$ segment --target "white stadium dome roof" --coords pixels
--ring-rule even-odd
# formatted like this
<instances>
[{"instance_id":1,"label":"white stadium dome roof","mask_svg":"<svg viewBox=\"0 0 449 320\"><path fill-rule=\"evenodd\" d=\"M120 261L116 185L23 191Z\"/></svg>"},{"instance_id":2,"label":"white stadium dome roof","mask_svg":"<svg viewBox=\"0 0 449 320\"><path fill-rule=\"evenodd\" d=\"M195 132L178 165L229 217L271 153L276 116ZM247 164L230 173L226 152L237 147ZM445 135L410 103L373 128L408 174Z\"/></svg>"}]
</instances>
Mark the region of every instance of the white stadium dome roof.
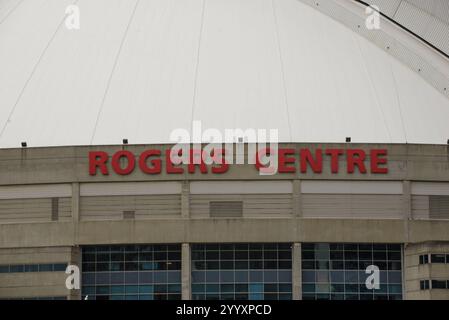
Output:
<instances>
[{"instance_id":1,"label":"white stadium dome roof","mask_svg":"<svg viewBox=\"0 0 449 320\"><path fill-rule=\"evenodd\" d=\"M442 51L436 50L390 21L382 17L380 30L366 30L365 25L365 6L352 0L81 0L0 0L0 148L17 148L23 140L31 147L46 146L119 144L125 137L133 144L170 143L170 132L177 128L190 129L192 120L200 120L204 129L215 128L222 130L235 128L278 129L281 142L344 142L345 137L351 136L354 143L416 143L443 144L449 139L449 60L444 56L449 44L449 34L443 32L448 22L425 11L427 17L436 18L443 33L417 33ZM390 16L401 13L402 22L414 21L424 9L412 5L418 1L405 1L412 13L402 12L403 1L388 1ZM70 30L65 26L66 6L76 3L80 10L80 30Z\"/></svg>"}]
</instances>

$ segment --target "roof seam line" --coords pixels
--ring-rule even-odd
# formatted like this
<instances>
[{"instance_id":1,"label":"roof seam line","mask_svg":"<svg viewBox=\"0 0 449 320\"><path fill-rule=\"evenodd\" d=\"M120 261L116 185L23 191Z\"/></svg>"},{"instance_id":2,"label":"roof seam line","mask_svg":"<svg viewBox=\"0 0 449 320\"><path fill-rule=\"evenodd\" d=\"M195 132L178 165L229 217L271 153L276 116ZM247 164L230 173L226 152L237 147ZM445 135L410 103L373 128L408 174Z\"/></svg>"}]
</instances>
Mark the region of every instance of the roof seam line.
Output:
<instances>
[{"instance_id":1,"label":"roof seam line","mask_svg":"<svg viewBox=\"0 0 449 320\"><path fill-rule=\"evenodd\" d=\"M112 79L116 69L125 41L127 37L130 26L133 20L139 4L141 0L136 0L134 7L127 25L123 36L116 56L114 62L110 75L108 79L105 91L103 95L99 110L97 115L96 120L91 138L90 142L91 146L95 137L98 125L104 106L107 94L109 93L110 86L112 82Z\"/></svg>"},{"instance_id":2,"label":"roof seam line","mask_svg":"<svg viewBox=\"0 0 449 320\"><path fill-rule=\"evenodd\" d=\"M202 37L204 26L205 11L206 5L206 0L203 0L202 5L201 21L200 28L198 43L197 56L195 69L194 80L194 84L192 102L192 103L190 130L192 136L193 128L193 124L196 104L197 94L197 87L199 70L200 58L201 45L202 41Z\"/></svg>"},{"instance_id":3,"label":"roof seam line","mask_svg":"<svg viewBox=\"0 0 449 320\"><path fill-rule=\"evenodd\" d=\"M4 23L11 14L24 2L24 0L20 0L5 16L3 19L3 20L0 21L0 25Z\"/></svg>"},{"instance_id":4,"label":"roof seam line","mask_svg":"<svg viewBox=\"0 0 449 320\"><path fill-rule=\"evenodd\" d=\"M396 77L394 74L393 67L390 60L389 66L390 64L390 71L392 75L397 102L400 115L401 119L402 128L404 133L404 136L406 144L408 143L407 133L403 117L402 108L397 84Z\"/></svg>"},{"instance_id":5,"label":"roof seam line","mask_svg":"<svg viewBox=\"0 0 449 320\"><path fill-rule=\"evenodd\" d=\"M290 117L290 112L288 102L287 88L286 85L284 67L284 63L282 55L280 40L279 33L278 23L275 6L274 1L275 0L271 0L273 16L275 27L275 34L277 45L278 52L280 63L282 82L284 97L284 101L286 109L288 126L289 130L290 141L292 141L292 129Z\"/></svg>"},{"instance_id":6,"label":"roof seam line","mask_svg":"<svg viewBox=\"0 0 449 320\"><path fill-rule=\"evenodd\" d=\"M393 13L392 17L396 20L396 16L399 11L399 10L403 3L403 0L401 0L398 4L396 8L394 13Z\"/></svg>"},{"instance_id":7,"label":"roof seam line","mask_svg":"<svg viewBox=\"0 0 449 320\"><path fill-rule=\"evenodd\" d=\"M389 138L391 143L392 141L392 136L387 122L385 116L385 114L382 107L380 102L379 95L375 86L374 83L372 76L368 68L367 64L367 60L363 52L358 39L354 33L352 36L353 39L356 43L361 59L362 59L363 67L369 79L369 82L374 94L376 100L376 104L381 114L383 122Z\"/></svg>"},{"instance_id":8,"label":"roof seam line","mask_svg":"<svg viewBox=\"0 0 449 320\"><path fill-rule=\"evenodd\" d=\"M16 109L24 93L35 73L38 67L49 48L51 44L56 37L56 36L64 22L66 18L66 15L64 15L63 19L58 25L55 31L42 52L32 70L29 76L21 90L2 128L0 132L0 137L1 139L10 121L12 116ZM76 0L71 4L75 5L80 1Z\"/></svg>"}]
</instances>

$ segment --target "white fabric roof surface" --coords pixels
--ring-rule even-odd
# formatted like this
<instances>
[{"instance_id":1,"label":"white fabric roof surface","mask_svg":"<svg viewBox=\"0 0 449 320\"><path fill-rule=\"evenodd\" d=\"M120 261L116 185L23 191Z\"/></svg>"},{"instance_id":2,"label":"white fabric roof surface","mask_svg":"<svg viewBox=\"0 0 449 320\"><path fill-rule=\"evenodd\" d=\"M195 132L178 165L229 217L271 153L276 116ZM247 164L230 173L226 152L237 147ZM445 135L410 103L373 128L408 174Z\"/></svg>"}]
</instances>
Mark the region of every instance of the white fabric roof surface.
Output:
<instances>
[{"instance_id":1,"label":"white fabric roof surface","mask_svg":"<svg viewBox=\"0 0 449 320\"><path fill-rule=\"evenodd\" d=\"M449 137L449 99L426 82L416 73L369 41L311 7L295 0L79 0L81 30L68 30L64 23L66 7L74 0L0 0L0 148L19 147L23 140L31 147L43 146L120 144L124 137L132 144L169 143L170 132L177 128L190 129L192 120L201 120L203 128L230 129L234 128L279 129L281 142L343 142L348 135L353 142L372 143L445 143Z\"/></svg>"},{"instance_id":2,"label":"white fabric roof surface","mask_svg":"<svg viewBox=\"0 0 449 320\"><path fill-rule=\"evenodd\" d=\"M366 0L367 3L378 6L380 11L432 44L444 52L449 55L449 0Z\"/></svg>"}]
</instances>

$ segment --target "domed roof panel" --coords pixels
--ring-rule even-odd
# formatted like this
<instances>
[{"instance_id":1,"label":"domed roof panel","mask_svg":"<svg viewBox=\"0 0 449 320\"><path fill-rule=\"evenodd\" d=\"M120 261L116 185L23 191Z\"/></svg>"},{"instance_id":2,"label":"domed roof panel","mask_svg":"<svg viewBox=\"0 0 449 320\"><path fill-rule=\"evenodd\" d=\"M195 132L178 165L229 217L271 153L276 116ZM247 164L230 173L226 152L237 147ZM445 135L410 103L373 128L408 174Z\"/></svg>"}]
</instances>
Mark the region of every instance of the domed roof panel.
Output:
<instances>
[{"instance_id":1,"label":"domed roof panel","mask_svg":"<svg viewBox=\"0 0 449 320\"><path fill-rule=\"evenodd\" d=\"M101 0L79 1L81 30L68 30L64 23L66 6L73 2L62 0L25 0L14 7L11 0L0 3L0 14L6 10L6 3L11 8L0 26L0 70L6 70L0 74L0 147L18 147L23 140L30 146L117 144L125 137L132 143L170 143L170 133L177 128L190 129L193 120L200 120L204 129L279 129L280 140L286 142L341 142L349 135L354 142L379 143L444 143L449 137L449 100L410 68L369 41L338 22L297 0L171 0L132 1L126 0Z\"/></svg>"}]
</instances>

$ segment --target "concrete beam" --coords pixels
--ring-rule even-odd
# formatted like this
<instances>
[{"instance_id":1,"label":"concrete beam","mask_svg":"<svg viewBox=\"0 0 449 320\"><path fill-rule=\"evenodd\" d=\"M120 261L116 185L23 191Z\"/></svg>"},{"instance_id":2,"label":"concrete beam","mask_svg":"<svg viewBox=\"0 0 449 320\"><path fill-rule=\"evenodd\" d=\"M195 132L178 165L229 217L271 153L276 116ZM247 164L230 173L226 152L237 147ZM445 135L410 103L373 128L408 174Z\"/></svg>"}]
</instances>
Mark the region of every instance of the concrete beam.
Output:
<instances>
[{"instance_id":1,"label":"concrete beam","mask_svg":"<svg viewBox=\"0 0 449 320\"><path fill-rule=\"evenodd\" d=\"M293 300L301 300L302 298L302 279L301 252L301 243L294 243L292 247L292 296Z\"/></svg>"},{"instance_id":2,"label":"concrete beam","mask_svg":"<svg viewBox=\"0 0 449 320\"><path fill-rule=\"evenodd\" d=\"M182 250L181 254L182 258L181 267L182 292L182 300L190 300L191 298L191 255L190 244L186 243L182 243Z\"/></svg>"}]
</instances>

